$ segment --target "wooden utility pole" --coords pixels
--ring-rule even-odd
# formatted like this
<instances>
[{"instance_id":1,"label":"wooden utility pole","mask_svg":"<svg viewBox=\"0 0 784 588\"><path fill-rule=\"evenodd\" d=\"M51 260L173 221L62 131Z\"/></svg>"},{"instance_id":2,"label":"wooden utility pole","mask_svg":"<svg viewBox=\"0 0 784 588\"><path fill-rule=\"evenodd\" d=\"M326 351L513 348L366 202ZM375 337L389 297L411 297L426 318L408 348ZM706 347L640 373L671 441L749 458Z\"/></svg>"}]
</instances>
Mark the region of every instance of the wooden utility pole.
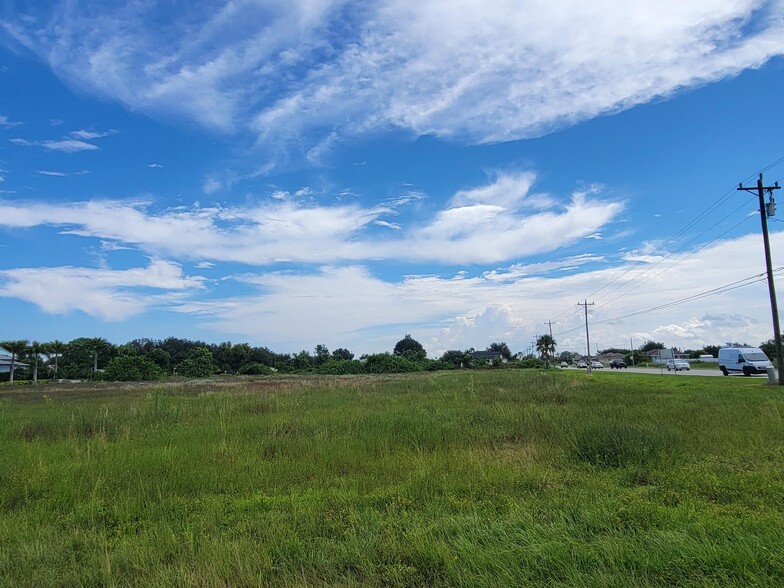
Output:
<instances>
[{"instance_id":1,"label":"wooden utility pole","mask_svg":"<svg viewBox=\"0 0 784 588\"><path fill-rule=\"evenodd\" d=\"M775 215L775 202L773 196L773 190L781 189L777 181L773 186L763 186L763 174L760 173L756 188L745 187L740 183L737 191L757 192L759 199L759 210L761 219L763 239L766 263L767 277L773 323L779 386L784 386L784 358L782 350L781 332L777 304L768 233L767 217ZM764 201L764 194L767 190L770 199L767 207Z\"/></svg>"},{"instance_id":2,"label":"wooden utility pole","mask_svg":"<svg viewBox=\"0 0 784 588\"><path fill-rule=\"evenodd\" d=\"M591 374L592 370L591 362L592 363L590 348L590 344L588 324L588 306L591 306L595 304L594 302L590 303L587 303L587 299L582 303L578 303L578 305L584 306L585 314L586 339L588 359L587 360L587 373Z\"/></svg>"}]
</instances>

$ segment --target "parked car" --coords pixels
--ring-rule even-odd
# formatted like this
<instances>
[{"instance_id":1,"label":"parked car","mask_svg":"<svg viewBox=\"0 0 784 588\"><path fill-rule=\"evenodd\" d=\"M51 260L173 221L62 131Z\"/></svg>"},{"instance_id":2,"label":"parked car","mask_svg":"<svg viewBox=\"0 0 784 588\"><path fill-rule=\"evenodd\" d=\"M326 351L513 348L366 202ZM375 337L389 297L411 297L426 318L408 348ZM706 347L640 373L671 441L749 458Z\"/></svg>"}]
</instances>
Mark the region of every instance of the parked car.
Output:
<instances>
[{"instance_id":1,"label":"parked car","mask_svg":"<svg viewBox=\"0 0 784 588\"><path fill-rule=\"evenodd\" d=\"M613 359L610 363L610 368L613 369L618 369L627 368L627 365L623 359Z\"/></svg>"},{"instance_id":2,"label":"parked car","mask_svg":"<svg viewBox=\"0 0 784 588\"><path fill-rule=\"evenodd\" d=\"M773 366L770 360L762 350L758 348L742 347L729 347L720 349L718 361L720 369L724 375L729 375L730 372L742 372L744 376L748 376L759 373L767 373L767 368Z\"/></svg>"},{"instance_id":3,"label":"parked car","mask_svg":"<svg viewBox=\"0 0 784 588\"><path fill-rule=\"evenodd\" d=\"M591 368L594 369L603 369L604 365L600 362L595 360L591 362Z\"/></svg>"},{"instance_id":4,"label":"parked car","mask_svg":"<svg viewBox=\"0 0 784 588\"><path fill-rule=\"evenodd\" d=\"M563 368L568 368L568 363L564 361L563 360L560 364L560 367Z\"/></svg>"},{"instance_id":5,"label":"parked car","mask_svg":"<svg viewBox=\"0 0 784 588\"><path fill-rule=\"evenodd\" d=\"M690 365L687 361L680 359L668 359L666 362L666 366L668 371L673 371L690 370Z\"/></svg>"},{"instance_id":6,"label":"parked car","mask_svg":"<svg viewBox=\"0 0 784 588\"><path fill-rule=\"evenodd\" d=\"M582 360L580 360L576 365L577 368L587 368L587 364L586 361Z\"/></svg>"}]
</instances>

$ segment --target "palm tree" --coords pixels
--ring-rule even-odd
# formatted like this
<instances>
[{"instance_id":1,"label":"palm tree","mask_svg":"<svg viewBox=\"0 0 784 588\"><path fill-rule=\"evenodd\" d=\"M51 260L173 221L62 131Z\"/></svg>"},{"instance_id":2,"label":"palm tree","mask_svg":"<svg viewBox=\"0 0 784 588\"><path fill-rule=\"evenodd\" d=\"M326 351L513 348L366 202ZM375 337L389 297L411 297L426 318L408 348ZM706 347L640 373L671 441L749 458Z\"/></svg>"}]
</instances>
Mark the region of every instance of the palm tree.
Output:
<instances>
[{"instance_id":1,"label":"palm tree","mask_svg":"<svg viewBox=\"0 0 784 588\"><path fill-rule=\"evenodd\" d=\"M28 340L12 340L10 341L4 341L0 342L0 347L11 353L10 378L10 382L13 384L16 359L22 354L24 354L28 347Z\"/></svg>"},{"instance_id":2,"label":"palm tree","mask_svg":"<svg viewBox=\"0 0 784 588\"><path fill-rule=\"evenodd\" d=\"M554 358L556 345L555 340L549 335L542 335L537 339L536 346L537 351L544 360L547 367L549 367L549 359Z\"/></svg>"},{"instance_id":3,"label":"palm tree","mask_svg":"<svg viewBox=\"0 0 784 588\"><path fill-rule=\"evenodd\" d=\"M38 365L41 353L45 351L45 345L35 340L34 339L29 346L26 351L33 361L33 373L32 371L33 384L37 384L38 378Z\"/></svg>"},{"instance_id":4,"label":"palm tree","mask_svg":"<svg viewBox=\"0 0 784 588\"><path fill-rule=\"evenodd\" d=\"M58 366L58 357L62 355L67 348L67 344L63 342L58 340L54 340L46 344L47 349L46 353L50 353L54 354L54 358L55 362L54 367L53 379L57 380Z\"/></svg>"}]
</instances>

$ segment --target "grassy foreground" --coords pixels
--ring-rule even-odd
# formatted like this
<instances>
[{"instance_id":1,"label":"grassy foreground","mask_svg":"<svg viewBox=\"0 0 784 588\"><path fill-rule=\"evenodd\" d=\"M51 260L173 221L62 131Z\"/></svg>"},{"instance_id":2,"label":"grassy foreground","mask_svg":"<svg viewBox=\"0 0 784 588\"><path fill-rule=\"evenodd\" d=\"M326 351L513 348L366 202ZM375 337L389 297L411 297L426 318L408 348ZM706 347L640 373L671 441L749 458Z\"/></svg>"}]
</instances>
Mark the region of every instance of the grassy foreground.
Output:
<instances>
[{"instance_id":1,"label":"grassy foreground","mask_svg":"<svg viewBox=\"0 0 784 588\"><path fill-rule=\"evenodd\" d=\"M667 377L509 370L400 376L289 378L182 384L0 390L0 582L4 586L626 586L783 586L784 575L784 393L756 378Z\"/></svg>"}]
</instances>

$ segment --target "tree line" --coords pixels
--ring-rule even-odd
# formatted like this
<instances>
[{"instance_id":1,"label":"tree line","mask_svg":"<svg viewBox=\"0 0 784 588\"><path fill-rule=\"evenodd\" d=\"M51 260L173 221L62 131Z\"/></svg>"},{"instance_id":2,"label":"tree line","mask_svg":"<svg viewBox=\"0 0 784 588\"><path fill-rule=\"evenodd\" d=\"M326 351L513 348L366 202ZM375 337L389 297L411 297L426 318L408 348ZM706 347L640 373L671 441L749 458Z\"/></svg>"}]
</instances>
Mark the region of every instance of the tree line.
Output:
<instances>
[{"instance_id":1,"label":"tree line","mask_svg":"<svg viewBox=\"0 0 784 588\"><path fill-rule=\"evenodd\" d=\"M116 345L103 338L78 338L66 343L61 341L44 342L21 340L0 342L0 347L10 354L10 372L1 375L4 380L25 379L35 383L42 379L68 380L147 381L179 376L191 378L209 377L216 374L267 375L274 373L362 374L412 372L416 371L492 367L512 362L515 367L543 367L554 362L555 342L545 334L537 344L538 358L532 355L519 359L512 354L506 343L493 343L482 354L473 349L447 351L438 359L429 359L422 344L408 334L397 342L391 352L363 355L357 359L347 348L338 348L331 351L321 343L312 351L303 350L298 353L276 353L268 348L228 342L216 344L173 337L160 340L142 338Z\"/></svg>"},{"instance_id":2,"label":"tree line","mask_svg":"<svg viewBox=\"0 0 784 588\"><path fill-rule=\"evenodd\" d=\"M227 342L217 344L173 337L160 340L141 338L117 346L102 338L77 338L70 342L0 341L0 347L10 354L10 372L0 375L0 380L13 381L15 377L36 382L40 379L127 381L147 381L179 376L190 378L208 377L216 374L267 375L274 373L360 374L409 372L491 367L546 368L559 362L574 363L581 355L568 351L556 355L556 342L550 335L542 335L536 340L535 351L526 355L512 353L506 342L494 342L484 350L448 350L437 359L429 359L423 346L409 335L405 335L390 352L364 355L358 358L347 348L338 348L331 351L321 343L312 352L303 350L298 353L276 353L268 348ZM602 351L623 353L627 363L641 364L648 361L647 351L666 348L662 342L647 341L635 350L610 348ZM689 358L698 359L700 355L718 356L719 345L710 345L698 350L685 350ZM759 345L769 357L775 356L773 339ZM749 346L745 344L726 343L735 346Z\"/></svg>"}]
</instances>

